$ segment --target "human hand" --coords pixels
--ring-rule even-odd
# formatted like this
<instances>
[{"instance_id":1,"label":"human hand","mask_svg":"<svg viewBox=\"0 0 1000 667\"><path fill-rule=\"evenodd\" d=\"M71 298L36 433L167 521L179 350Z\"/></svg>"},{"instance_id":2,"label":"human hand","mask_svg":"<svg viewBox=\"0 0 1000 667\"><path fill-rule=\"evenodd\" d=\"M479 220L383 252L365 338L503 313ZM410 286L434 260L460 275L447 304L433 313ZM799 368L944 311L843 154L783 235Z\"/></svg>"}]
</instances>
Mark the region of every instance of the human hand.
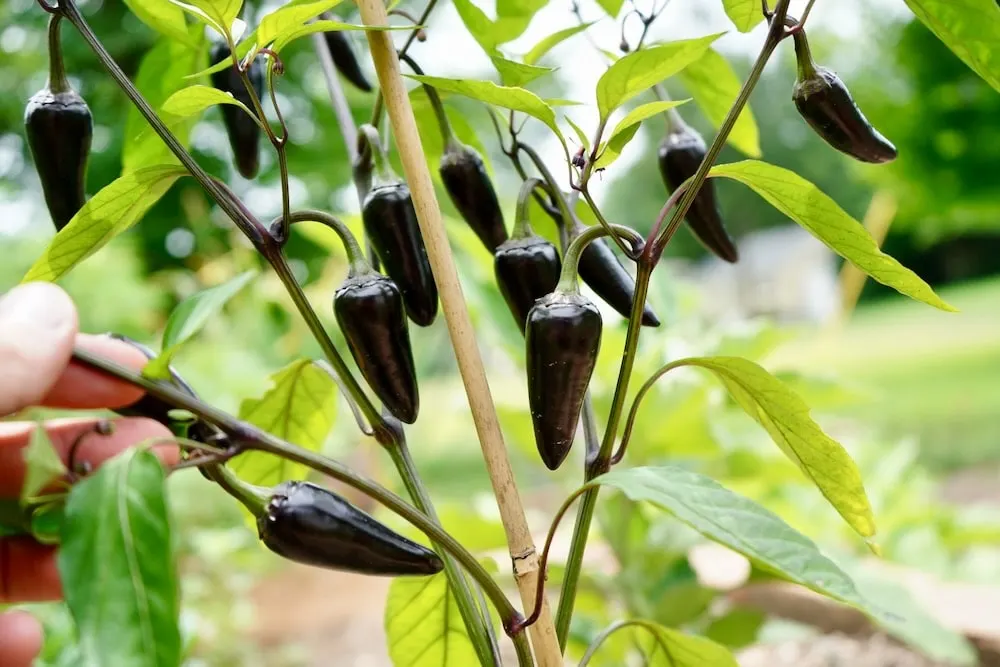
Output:
<instances>
[{"instance_id":1,"label":"human hand","mask_svg":"<svg viewBox=\"0 0 1000 667\"><path fill-rule=\"evenodd\" d=\"M28 407L39 406L68 409L116 408L131 405L143 395L141 389L70 362L74 344L133 369L141 369L147 360L138 350L121 341L78 333L77 311L67 293L51 283L29 283L12 289L0 299L0 416L6 416ZM0 604L61 599L61 587L55 559L56 547L43 545L27 537L0 538ZM102 436L93 432L97 419L56 419L45 423L47 434L64 462L75 439L92 432L80 444L75 459L95 466L130 446L154 438L170 438L170 430L154 421L140 418L114 419L112 435ZM42 647L42 631L37 621L25 612L0 613L0 653L5 667L29 667ZM26 472L22 452L35 428L34 422L0 422L0 499L18 499ZM177 461L178 454L176 446L155 446L153 450L167 465Z\"/></svg>"}]
</instances>

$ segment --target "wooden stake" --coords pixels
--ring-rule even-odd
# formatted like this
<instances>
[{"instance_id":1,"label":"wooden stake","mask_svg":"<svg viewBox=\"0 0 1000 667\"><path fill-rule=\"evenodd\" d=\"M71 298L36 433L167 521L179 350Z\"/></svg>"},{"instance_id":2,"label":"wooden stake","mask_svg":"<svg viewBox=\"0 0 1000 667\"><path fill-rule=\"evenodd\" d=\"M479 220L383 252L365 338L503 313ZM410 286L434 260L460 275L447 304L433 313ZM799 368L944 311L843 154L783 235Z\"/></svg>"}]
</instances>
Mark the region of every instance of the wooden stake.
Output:
<instances>
[{"instance_id":1,"label":"wooden stake","mask_svg":"<svg viewBox=\"0 0 1000 667\"><path fill-rule=\"evenodd\" d=\"M368 40L388 114L439 293L446 322L506 534L516 580L524 608L530 612L534 608L538 572L538 558L509 462L493 400L447 237L410 102L401 74L397 54L388 31L366 31ZM562 667L563 661L548 604L543 600L542 612L537 622L529 628L538 667ZM383 0L358 0L363 23L372 26L384 26L388 22Z\"/></svg>"}]
</instances>

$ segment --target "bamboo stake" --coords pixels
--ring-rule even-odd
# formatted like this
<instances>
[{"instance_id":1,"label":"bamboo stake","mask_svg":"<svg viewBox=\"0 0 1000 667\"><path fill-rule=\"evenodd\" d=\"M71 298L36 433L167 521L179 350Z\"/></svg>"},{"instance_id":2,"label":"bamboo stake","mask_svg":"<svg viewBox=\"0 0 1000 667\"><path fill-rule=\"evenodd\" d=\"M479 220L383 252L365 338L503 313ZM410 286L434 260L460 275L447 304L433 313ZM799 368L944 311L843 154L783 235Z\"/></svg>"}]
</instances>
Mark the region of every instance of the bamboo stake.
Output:
<instances>
[{"instance_id":1,"label":"bamboo stake","mask_svg":"<svg viewBox=\"0 0 1000 667\"><path fill-rule=\"evenodd\" d=\"M533 542L507 455L497 415L440 212L409 98L401 74L397 54L388 31L366 31L388 114L439 293L446 322L506 534L515 576L524 609L534 609L538 575L538 555ZM541 667L561 667L563 662L548 604L543 600L542 614L529 629L537 664ZM382 26L388 24L383 0L358 0L363 23L372 26Z\"/></svg>"}]
</instances>

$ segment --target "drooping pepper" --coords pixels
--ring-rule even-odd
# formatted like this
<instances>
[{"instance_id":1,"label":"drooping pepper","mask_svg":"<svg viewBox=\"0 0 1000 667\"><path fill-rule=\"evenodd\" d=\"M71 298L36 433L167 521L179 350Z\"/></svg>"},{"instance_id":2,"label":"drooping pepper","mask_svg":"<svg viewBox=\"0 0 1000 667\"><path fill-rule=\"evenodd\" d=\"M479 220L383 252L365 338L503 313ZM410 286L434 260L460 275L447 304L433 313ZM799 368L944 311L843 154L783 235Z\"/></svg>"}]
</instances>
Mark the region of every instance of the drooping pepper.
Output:
<instances>
[{"instance_id":1,"label":"drooping pepper","mask_svg":"<svg viewBox=\"0 0 1000 667\"><path fill-rule=\"evenodd\" d=\"M375 163L375 174L372 185L362 204L362 218L365 230L376 253L388 275L401 290L407 315L417 326L428 326L435 320L438 308L438 292L411 198L409 189L405 183L393 174L379 142L377 133L371 125L361 127L368 141Z\"/></svg>"},{"instance_id":2,"label":"drooping pepper","mask_svg":"<svg viewBox=\"0 0 1000 667\"><path fill-rule=\"evenodd\" d=\"M528 314L525 331L526 359L529 404L537 447L544 464L551 470L557 470L571 449L591 376L595 367L601 340L603 324L598 308L578 291L576 273L581 256L579 243L574 242L567 251L558 286L553 292L538 300Z\"/></svg>"},{"instance_id":3,"label":"drooping pepper","mask_svg":"<svg viewBox=\"0 0 1000 667\"><path fill-rule=\"evenodd\" d=\"M241 175L248 180L254 178L259 170L259 141L261 130L256 121L237 105L225 104L221 106L225 128L234 157L234 164ZM239 73L233 65L210 75L213 87L231 94L251 111L255 108ZM259 100L262 96L264 87L264 72L256 60L249 65L246 73ZM212 64L231 57L229 47L224 43L216 43L212 48L210 57Z\"/></svg>"},{"instance_id":4,"label":"drooping pepper","mask_svg":"<svg viewBox=\"0 0 1000 667\"><path fill-rule=\"evenodd\" d=\"M389 411L401 421L411 424L416 421L419 408L419 395L404 303L402 294L394 282L374 271L363 258L360 248L356 248L359 260L353 262L347 280L337 289L334 299L335 316L353 357L367 383Z\"/></svg>"},{"instance_id":5,"label":"drooping pepper","mask_svg":"<svg viewBox=\"0 0 1000 667\"><path fill-rule=\"evenodd\" d=\"M678 113L674 112L670 115L671 129L659 148L659 167L666 187L671 191L679 187L689 178L694 176L706 155L707 147L702 135L685 123ZM713 179L706 179L686 215L686 219L693 233L706 248L725 261L735 263L739 257L737 248L723 225L716 200Z\"/></svg>"},{"instance_id":6,"label":"drooping pepper","mask_svg":"<svg viewBox=\"0 0 1000 667\"><path fill-rule=\"evenodd\" d=\"M92 116L88 106L81 96L71 88L65 72L59 36L60 15L52 14L49 25L49 46L50 68L49 77L46 86L29 99L25 112L24 121L27 140L40 180L46 204L57 231L62 230L85 204L85 179L92 138Z\"/></svg>"},{"instance_id":7,"label":"drooping pepper","mask_svg":"<svg viewBox=\"0 0 1000 667\"><path fill-rule=\"evenodd\" d=\"M431 575L443 570L443 563L436 553L400 535L331 491L310 483L292 481L275 487L262 513L256 519L260 539L273 552L295 562L330 569L380 576Z\"/></svg>"},{"instance_id":8,"label":"drooping pepper","mask_svg":"<svg viewBox=\"0 0 1000 667\"><path fill-rule=\"evenodd\" d=\"M799 29L794 34L798 71L797 79L793 91L793 101L800 114L822 139L834 148L863 162L872 163L887 163L897 158L897 150L891 142L872 126L855 102L843 81L833 72L816 64L812 58L805 32Z\"/></svg>"},{"instance_id":9,"label":"drooping pepper","mask_svg":"<svg viewBox=\"0 0 1000 667\"><path fill-rule=\"evenodd\" d=\"M480 155L472 148L453 140L448 142L441 160L439 172L446 190L451 200L462 217L491 253L507 239L508 235L496 193Z\"/></svg>"},{"instance_id":10,"label":"drooping pepper","mask_svg":"<svg viewBox=\"0 0 1000 667\"><path fill-rule=\"evenodd\" d=\"M329 31L323 33L330 54L336 68L350 83L363 92L370 92L372 87L362 70L351 42L345 31ZM327 20L336 20L330 13L324 13L323 18Z\"/></svg>"},{"instance_id":11,"label":"drooping pepper","mask_svg":"<svg viewBox=\"0 0 1000 667\"><path fill-rule=\"evenodd\" d=\"M624 317L629 317L634 300L635 282L604 239L599 238L587 245L579 258L579 276L602 299L615 310ZM641 323L645 326L657 327L661 323L649 304L645 304ZM571 241L578 237L587 228L574 219L569 236Z\"/></svg>"},{"instance_id":12,"label":"drooping pepper","mask_svg":"<svg viewBox=\"0 0 1000 667\"><path fill-rule=\"evenodd\" d=\"M554 245L534 233L528 220L527 205L530 195L541 183L536 179L527 179L521 189L518 201L516 225L512 237L497 248L494 255L494 271L499 289L522 333L524 333L528 315L537 300L552 292L558 283L561 267L560 255Z\"/></svg>"}]
</instances>

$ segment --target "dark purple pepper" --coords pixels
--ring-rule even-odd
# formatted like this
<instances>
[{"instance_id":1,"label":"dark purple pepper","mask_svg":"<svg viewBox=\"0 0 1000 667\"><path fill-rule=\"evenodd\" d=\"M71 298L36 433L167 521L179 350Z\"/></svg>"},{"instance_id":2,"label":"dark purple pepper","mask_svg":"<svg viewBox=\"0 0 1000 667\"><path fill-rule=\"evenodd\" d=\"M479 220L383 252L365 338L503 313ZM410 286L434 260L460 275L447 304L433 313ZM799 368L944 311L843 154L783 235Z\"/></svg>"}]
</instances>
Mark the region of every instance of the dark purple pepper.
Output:
<instances>
[{"instance_id":1,"label":"dark purple pepper","mask_svg":"<svg viewBox=\"0 0 1000 667\"><path fill-rule=\"evenodd\" d=\"M491 253L508 239L508 234L495 190L480 155L469 147L451 140L442 157L439 172L448 195L462 217Z\"/></svg>"},{"instance_id":2,"label":"dark purple pepper","mask_svg":"<svg viewBox=\"0 0 1000 667\"><path fill-rule=\"evenodd\" d=\"M510 239L497 248L494 257L494 271L499 289L523 335L528 315L537 300L552 292L558 283L561 269L561 262L559 254L555 246L539 236L533 235L523 238Z\"/></svg>"},{"instance_id":3,"label":"dark purple pepper","mask_svg":"<svg viewBox=\"0 0 1000 667\"><path fill-rule=\"evenodd\" d=\"M257 123L240 107L230 104L223 104L221 110L225 126L234 157L234 164L239 172L244 178L253 179L259 171L259 142L261 131ZM210 75L212 85L219 90L230 93L250 110L254 109L253 103L240 75L233 65ZM262 98L264 86L264 74L261 65L255 60L246 71L258 99ZM212 48L210 57L212 64L231 57L228 46L223 43L217 43Z\"/></svg>"},{"instance_id":4,"label":"dark purple pepper","mask_svg":"<svg viewBox=\"0 0 1000 667\"><path fill-rule=\"evenodd\" d=\"M344 31L329 31L324 33L325 40L333 61L336 68L350 83L363 92L370 92L372 87L362 70L350 39Z\"/></svg>"}]
</instances>

